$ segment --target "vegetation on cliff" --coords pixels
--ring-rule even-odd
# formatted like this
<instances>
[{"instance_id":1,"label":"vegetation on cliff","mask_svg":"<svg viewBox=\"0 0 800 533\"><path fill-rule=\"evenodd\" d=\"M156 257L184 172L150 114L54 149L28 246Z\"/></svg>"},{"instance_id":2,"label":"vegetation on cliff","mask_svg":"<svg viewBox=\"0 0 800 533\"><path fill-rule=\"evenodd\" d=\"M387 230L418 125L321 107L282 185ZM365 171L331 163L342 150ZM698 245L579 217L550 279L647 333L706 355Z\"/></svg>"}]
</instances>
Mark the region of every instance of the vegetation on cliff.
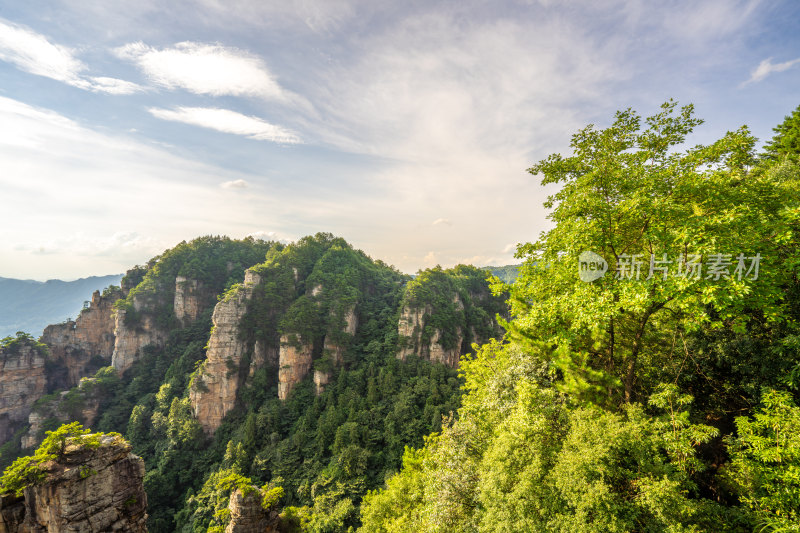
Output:
<instances>
[{"instance_id":1,"label":"vegetation on cliff","mask_svg":"<svg viewBox=\"0 0 800 533\"><path fill-rule=\"evenodd\" d=\"M84 429L82 425L76 422L63 425L54 431L47 431L47 435L33 455L19 458L5 470L0 478L0 493L13 492L19 497L28 485L35 484L43 481L47 476L46 463L57 460L63 456L68 444L78 444L83 447L91 449L98 448L101 444L101 438L107 435L100 433L91 434L90 430ZM121 439L121 435L117 433L110 433L106 436Z\"/></svg>"},{"instance_id":2,"label":"vegetation on cliff","mask_svg":"<svg viewBox=\"0 0 800 533\"><path fill-rule=\"evenodd\" d=\"M423 311L422 323L418 326L422 331L415 331L410 340L428 346L437 335L439 343L446 350L471 346L473 342L485 341L499 335L502 331L497 327L496 316L506 314L507 310L503 297L492 294L489 285L489 273L485 270L466 265L459 265L451 269L443 269L439 266L420 272L407 286L400 306L404 311L418 312Z\"/></svg>"},{"instance_id":3,"label":"vegetation on cliff","mask_svg":"<svg viewBox=\"0 0 800 533\"><path fill-rule=\"evenodd\" d=\"M122 280L122 286L129 289L127 296L117 302L116 307L126 311L125 322L131 327L139 325L142 311L154 315L158 325L165 329L176 328L173 306L176 278L180 276L200 282L208 294L213 296L221 293L234 284L242 281L245 269L263 261L266 254L270 249L283 247L280 243L264 241L250 237L240 240L217 236L205 236L180 244L149 261L147 265L132 268ZM140 301L139 310L134 303Z\"/></svg>"}]
</instances>

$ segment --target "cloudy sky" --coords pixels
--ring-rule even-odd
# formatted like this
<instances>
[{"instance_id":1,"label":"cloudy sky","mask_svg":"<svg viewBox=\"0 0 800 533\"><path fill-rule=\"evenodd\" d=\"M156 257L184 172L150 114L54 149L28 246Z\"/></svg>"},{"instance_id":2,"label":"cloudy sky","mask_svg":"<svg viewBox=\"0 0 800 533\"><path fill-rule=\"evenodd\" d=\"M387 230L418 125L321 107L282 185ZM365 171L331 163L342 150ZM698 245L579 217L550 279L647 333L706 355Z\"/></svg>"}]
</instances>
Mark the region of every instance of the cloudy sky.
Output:
<instances>
[{"instance_id":1,"label":"cloudy sky","mask_svg":"<svg viewBox=\"0 0 800 533\"><path fill-rule=\"evenodd\" d=\"M570 135L588 123L607 125L616 109L632 107L647 116L668 98L695 104L698 116L707 120L690 141L709 142L746 123L761 140L800 103L800 4L792 0L616 1L399 2L330 0L272 1L257 0L22 2L0 0L0 276L38 279L79 277L121 272L184 240L211 233L290 240L320 231L331 232L406 272L438 264L510 264L515 243L533 240L549 226L541 204L548 193L526 169L552 152L567 152Z\"/></svg>"}]
</instances>

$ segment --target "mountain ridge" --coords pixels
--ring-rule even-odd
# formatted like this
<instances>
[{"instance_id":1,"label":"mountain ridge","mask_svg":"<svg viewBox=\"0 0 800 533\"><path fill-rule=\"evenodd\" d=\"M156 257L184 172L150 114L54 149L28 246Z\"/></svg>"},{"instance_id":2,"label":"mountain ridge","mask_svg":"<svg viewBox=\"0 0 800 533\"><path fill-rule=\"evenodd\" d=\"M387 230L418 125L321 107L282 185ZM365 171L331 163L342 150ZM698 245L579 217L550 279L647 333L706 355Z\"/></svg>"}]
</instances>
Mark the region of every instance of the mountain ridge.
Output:
<instances>
[{"instance_id":1,"label":"mountain ridge","mask_svg":"<svg viewBox=\"0 0 800 533\"><path fill-rule=\"evenodd\" d=\"M84 304L95 290L102 290L110 285L119 285L124 274L113 274L104 276L91 276L70 281L54 279L44 281L15 279L15 278L0 277L0 339L12 335L19 331L24 331L38 338L46 326L60 322L78 315Z\"/></svg>"}]
</instances>

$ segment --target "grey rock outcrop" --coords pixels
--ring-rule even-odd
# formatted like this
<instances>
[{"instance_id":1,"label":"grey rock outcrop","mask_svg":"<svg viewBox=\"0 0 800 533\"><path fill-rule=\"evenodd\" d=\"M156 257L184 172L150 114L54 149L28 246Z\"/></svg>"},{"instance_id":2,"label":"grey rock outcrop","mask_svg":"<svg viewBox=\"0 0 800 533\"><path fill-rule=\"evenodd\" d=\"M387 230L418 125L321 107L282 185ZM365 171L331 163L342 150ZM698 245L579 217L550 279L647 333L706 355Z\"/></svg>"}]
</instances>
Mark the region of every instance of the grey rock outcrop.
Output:
<instances>
[{"instance_id":1,"label":"grey rock outcrop","mask_svg":"<svg viewBox=\"0 0 800 533\"><path fill-rule=\"evenodd\" d=\"M32 342L18 342L12 347L0 348L0 443L5 443L26 420L31 412L33 403L45 393L47 384L46 370L47 352Z\"/></svg>"},{"instance_id":2,"label":"grey rock outcrop","mask_svg":"<svg viewBox=\"0 0 800 533\"><path fill-rule=\"evenodd\" d=\"M278 395L280 400L285 400L293 388L308 375L312 362L313 346L309 344L303 344L293 335L282 335L280 340L278 384Z\"/></svg>"},{"instance_id":3,"label":"grey rock outcrop","mask_svg":"<svg viewBox=\"0 0 800 533\"><path fill-rule=\"evenodd\" d=\"M455 327L455 341L451 346L445 347L442 340L442 330L435 329L426 343L424 332L428 319L433 312L432 307L428 305L423 307L414 309L407 307L402 309L398 325L398 334L400 341L400 349L397 355L398 359L405 360L410 354L435 362L439 362L451 367L457 367L462 353L462 345L464 338L464 333L460 327ZM464 306L457 294L452 297L457 309L463 310Z\"/></svg>"},{"instance_id":4,"label":"grey rock outcrop","mask_svg":"<svg viewBox=\"0 0 800 533\"><path fill-rule=\"evenodd\" d=\"M0 533L91 532L115 531L137 533L146 533L146 495L143 488L144 466L142 459L132 454L130 445L118 436L105 435L100 437L100 445L96 447L86 445L81 438L68 444L63 455L58 459L42 465L46 471L46 479L25 488L21 499L12 493L3 495L0 501Z\"/></svg>"},{"instance_id":5,"label":"grey rock outcrop","mask_svg":"<svg viewBox=\"0 0 800 533\"><path fill-rule=\"evenodd\" d=\"M277 532L280 519L276 509L265 510L262 506L262 491L253 486L246 494L238 488L231 493L228 508L230 512L230 521L225 529L225 533L270 533Z\"/></svg>"},{"instance_id":6,"label":"grey rock outcrop","mask_svg":"<svg viewBox=\"0 0 800 533\"><path fill-rule=\"evenodd\" d=\"M206 359L194 379L189 394L194 414L207 434L213 433L220 424L223 418L235 405L237 392L243 381L241 369L242 362L248 352L248 345L239 336L239 327L255 288L261 281L260 275L248 270L245 274L244 282L238 291L217 303L212 317L213 331L209 341ZM263 365L268 360L277 358L275 352L261 343L256 343L253 351L249 374L259 365Z\"/></svg>"},{"instance_id":7,"label":"grey rock outcrop","mask_svg":"<svg viewBox=\"0 0 800 533\"><path fill-rule=\"evenodd\" d=\"M137 324L131 325L127 319L128 311L124 309L118 309L115 315L115 342L111 362L113 367L121 374L127 370L139 359L142 349L149 345L162 346L169 333L158 326L154 317L151 312L157 304L147 297L140 297L137 293L133 298L133 309L140 319Z\"/></svg>"}]
</instances>

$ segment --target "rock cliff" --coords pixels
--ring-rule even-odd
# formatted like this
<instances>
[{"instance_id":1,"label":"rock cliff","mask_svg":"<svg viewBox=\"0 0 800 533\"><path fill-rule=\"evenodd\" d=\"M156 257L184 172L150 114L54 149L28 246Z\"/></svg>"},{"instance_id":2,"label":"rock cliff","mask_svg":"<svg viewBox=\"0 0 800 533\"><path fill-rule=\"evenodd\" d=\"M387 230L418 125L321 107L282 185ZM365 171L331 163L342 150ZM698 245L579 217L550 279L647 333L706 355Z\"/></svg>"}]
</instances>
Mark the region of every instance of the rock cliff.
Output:
<instances>
[{"instance_id":1,"label":"rock cliff","mask_svg":"<svg viewBox=\"0 0 800 533\"><path fill-rule=\"evenodd\" d=\"M231 494L228 507L230 514L230 521L225 529L225 533L271 533L279 531L280 518L277 510L273 507L266 511L262 506L263 492L255 487L251 487L252 490L245 493L237 487Z\"/></svg>"},{"instance_id":2,"label":"rock cliff","mask_svg":"<svg viewBox=\"0 0 800 533\"><path fill-rule=\"evenodd\" d=\"M276 359L275 350L260 343L255 344L252 353L248 352L248 344L240 338L240 323L245 314L255 288L261 281L259 275L249 270L245 274L244 284L236 291L217 303L212 316L213 328L209 342L205 361L195 376L190 389L190 398L194 413L206 433L213 433L220 424L224 416L234 407L237 392L243 381L241 369L243 361L247 355L251 356L247 376L254 369L271 359Z\"/></svg>"},{"instance_id":3,"label":"rock cliff","mask_svg":"<svg viewBox=\"0 0 800 533\"><path fill-rule=\"evenodd\" d=\"M115 332L114 303L125 295L120 288L109 288L102 295L99 291L95 291L88 307L82 310L76 320L48 326L44 331L40 341L48 345L52 356L57 365L56 370L50 374L51 388L68 388L76 385L82 377L93 374L99 367L110 362L115 343Z\"/></svg>"},{"instance_id":4,"label":"rock cliff","mask_svg":"<svg viewBox=\"0 0 800 533\"><path fill-rule=\"evenodd\" d=\"M115 341L112 358L112 365L121 374L130 368L140 357L143 349L148 346L162 347L169 335L170 324L174 327L185 327L193 322L216 301L216 292L199 281L182 276L176 276L173 283L170 278L160 281L157 289L148 288L139 292L134 291L126 308L117 309L115 317ZM169 300L171 292L164 286L174 283L174 296Z\"/></svg>"},{"instance_id":5,"label":"rock cliff","mask_svg":"<svg viewBox=\"0 0 800 533\"><path fill-rule=\"evenodd\" d=\"M457 367L462 353L462 345L465 338L461 327L455 326L452 331L454 339L447 347L443 342L442 330L434 328L431 337L427 342L424 334L428 319L433 312L430 305L419 309L403 308L398 325L398 335L401 340L401 347L397 357L404 361L411 354L435 362L439 362L451 367ZM463 310L463 305L457 295L452 299L457 309Z\"/></svg>"},{"instance_id":6,"label":"rock cliff","mask_svg":"<svg viewBox=\"0 0 800 533\"><path fill-rule=\"evenodd\" d=\"M136 533L146 533L146 495L143 489L144 465L142 459L132 454L130 445L118 436L104 435L99 437L99 445L87 445L89 436L72 440L58 459L41 465L46 473L45 479L25 488L22 498L10 493L4 494L0 500L0 533L36 533L69 531L90 532L122 531Z\"/></svg>"},{"instance_id":7,"label":"rock cliff","mask_svg":"<svg viewBox=\"0 0 800 533\"><path fill-rule=\"evenodd\" d=\"M332 339L332 335L328 334L325 338L323 348L323 353L328 359L331 366L340 366L343 361L343 355L346 348L342 343L338 343ZM344 332L347 338L351 338L355 335L358 325L358 321L354 305L345 313L343 334ZM325 387L330 381L332 374L332 368L316 369L314 375L315 390L317 395L321 394Z\"/></svg>"},{"instance_id":8,"label":"rock cliff","mask_svg":"<svg viewBox=\"0 0 800 533\"><path fill-rule=\"evenodd\" d=\"M47 379L46 375L47 351L45 346L36 343L33 339L26 337L19 337L4 346L0 347L0 443L7 441L27 420L34 401L46 393Z\"/></svg>"},{"instance_id":9,"label":"rock cliff","mask_svg":"<svg viewBox=\"0 0 800 533\"><path fill-rule=\"evenodd\" d=\"M207 290L204 286L202 282L182 276L177 276L175 282L175 294L173 307L176 318L185 326L197 319L203 311L210 305L214 295L212 291Z\"/></svg>"},{"instance_id":10,"label":"rock cliff","mask_svg":"<svg viewBox=\"0 0 800 533\"><path fill-rule=\"evenodd\" d=\"M312 345L301 343L295 335L282 335L280 340L278 384L278 395L280 400L285 400L293 388L308 375L312 363L313 349Z\"/></svg>"},{"instance_id":11,"label":"rock cliff","mask_svg":"<svg viewBox=\"0 0 800 533\"><path fill-rule=\"evenodd\" d=\"M141 314L140 323L132 326L126 320L129 311L122 309L118 309L115 318L115 344L111 362L113 367L121 374L130 368L139 358L142 349L147 346L162 346L169 333L157 326L154 317L148 314Z\"/></svg>"},{"instance_id":12,"label":"rock cliff","mask_svg":"<svg viewBox=\"0 0 800 533\"><path fill-rule=\"evenodd\" d=\"M405 360L407 356L412 354L429 360L433 362L439 362L451 367L457 367L461 356L464 337L463 328L457 325L451 326L452 337L449 344L443 341L443 329L430 327L428 323L431 316L434 311L429 304L423 307L415 309L407 306L402 309L398 327L401 348L398 354L398 358ZM452 297L453 306L456 312L463 313L464 305L459 295L455 293ZM433 330L430 339L426 339L425 331L427 327Z\"/></svg>"}]
</instances>

